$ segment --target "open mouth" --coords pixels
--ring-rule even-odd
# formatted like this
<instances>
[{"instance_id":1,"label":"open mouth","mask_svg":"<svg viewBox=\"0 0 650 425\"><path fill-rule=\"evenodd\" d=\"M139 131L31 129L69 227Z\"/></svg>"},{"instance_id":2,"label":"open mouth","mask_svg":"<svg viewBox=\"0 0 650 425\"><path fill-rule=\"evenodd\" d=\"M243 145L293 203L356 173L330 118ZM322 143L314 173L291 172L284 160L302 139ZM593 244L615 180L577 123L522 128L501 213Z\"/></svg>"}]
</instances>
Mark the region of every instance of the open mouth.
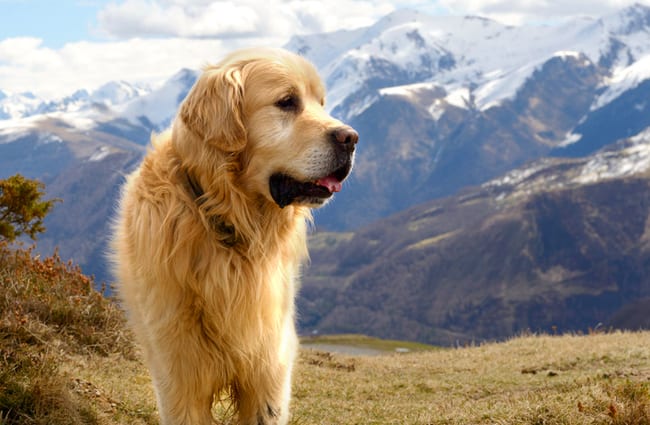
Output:
<instances>
[{"instance_id":1,"label":"open mouth","mask_svg":"<svg viewBox=\"0 0 650 425\"><path fill-rule=\"evenodd\" d=\"M351 162L344 165L330 174L310 181L299 181L288 175L283 173L276 173L271 176L269 181L270 193L276 203L282 208L294 202L309 204L322 204L336 192L340 191L342 187L342 183L349 173L351 168Z\"/></svg>"}]
</instances>

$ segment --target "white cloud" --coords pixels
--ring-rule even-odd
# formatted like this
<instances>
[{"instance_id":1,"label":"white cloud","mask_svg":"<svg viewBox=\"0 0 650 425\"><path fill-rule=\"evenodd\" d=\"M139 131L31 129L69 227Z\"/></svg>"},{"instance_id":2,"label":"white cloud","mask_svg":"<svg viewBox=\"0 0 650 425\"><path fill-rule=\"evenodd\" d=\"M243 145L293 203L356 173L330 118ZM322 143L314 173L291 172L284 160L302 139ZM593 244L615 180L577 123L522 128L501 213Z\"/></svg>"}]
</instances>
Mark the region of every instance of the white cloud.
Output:
<instances>
[{"instance_id":1,"label":"white cloud","mask_svg":"<svg viewBox=\"0 0 650 425\"><path fill-rule=\"evenodd\" d=\"M217 39L183 39L179 38L135 39L112 42L79 42L66 44L63 48L55 50L44 47L40 39L7 39L0 42L0 89L4 91L19 92L29 91L48 98L62 97L82 88L92 89L110 80L124 80L132 82L156 82L168 78L183 67L197 69L206 64L216 62L230 50L248 45L281 45L283 40L267 38L263 39L231 40L227 43Z\"/></svg>"},{"instance_id":2,"label":"white cloud","mask_svg":"<svg viewBox=\"0 0 650 425\"><path fill-rule=\"evenodd\" d=\"M361 26L369 25L396 7L389 1L374 2L363 0L349 0L325 1L300 0L294 1L272 0L209 1L201 0L191 2L174 0L123 0L122 2L110 4L98 14L98 32L114 38L129 38L135 36L222 37L273 36L289 37L294 34L319 32L345 28L357 28Z\"/></svg>"},{"instance_id":3,"label":"white cloud","mask_svg":"<svg viewBox=\"0 0 650 425\"><path fill-rule=\"evenodd\" d=\"M130 38L136 36L159 36L204 37L242 36L258 33L258 29L262 26L261 17L258 11L246 4L227 1L211 2L196 2L192 4L186 2L142 0L130 0L120 3L111 3L98 14L99 31L111 37L120 38Z\"/></svg>"},{"instance_id":4,"label":"white cloud","mask_svg":"<svg viewBox=\"0 0 650 425\"><path fill-rule=\"evenodd\" d=\"M650 0L574 0L570 1L560 0L438 0L439 4L454 14L474 14L486 17L510 24L517 25L527 22L534 22L538 23L551 22L578 16L585 16L600 17L636 3L650 5Z\"/></svg>"}]
</instances>

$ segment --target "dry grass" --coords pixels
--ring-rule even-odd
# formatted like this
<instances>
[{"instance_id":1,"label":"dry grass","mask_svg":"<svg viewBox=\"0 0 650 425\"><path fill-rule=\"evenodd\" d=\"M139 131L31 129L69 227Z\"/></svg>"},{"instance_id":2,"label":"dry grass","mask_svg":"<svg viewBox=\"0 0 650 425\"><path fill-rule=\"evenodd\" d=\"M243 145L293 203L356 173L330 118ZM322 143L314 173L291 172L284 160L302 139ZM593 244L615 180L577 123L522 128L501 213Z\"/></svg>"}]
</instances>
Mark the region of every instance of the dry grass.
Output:
<instances>
[{"instance_id":1,"label":"dry grass","mask_svg":"<svg viewBox=\"0 0 650 425\"><path fill-rule=\"evenodd\" d=\"M292 425L332 424L558 424L650 424L650 332L554 336L522 336L504 343L369 357L351 357L307 350L302 350L295 374ZM157 424L154 398L148 374L132 344L121 313L114 305L92 289L92 282L71 265L55 257L43 259L32 258L30 251L13 251L0 244L0 424ZM347 336L320 340L329 344L362 345L390 351L405 344ZM215 415L224 423L229 423L227 405L215 408Z\"/></svg>"},{"instance_id":2,"label":"dry grass","mask_svg":"<svg viewBox=\"0 0 650 425\"><path fill-rule=\"evenodd\" d=\"M85 359L89 362L113 362L121 371L128 362L137 362L130 336L125 330L123 315L116 305L94 290L92 280L80 273L78 268L63 261L56 255L42 259L34 256L31 250L12 249L0 241L0 424L41 424L56 425L113 423L113 414L107 415L101 391L97 387L105 385L107 381L87 382L65 371L78 359ZM129 419L123 423L135 423L130 418L140 418L138 414L128 412Z\"/></svg>"},{"instance_id":3,"label":"dry grass","mask_svg":"<svg viewBox=\"0 0 650 425\"><path fill-rule=\"evenodd\" d=\"M301 342L304 346L319 348L319 346L340 346L342 349L336 352L355 352L354 348L388 354L398 352L411 352L426 351L440 349L440 347L415 342L391 340L375 338L356 334L338 334L336 335L328 335L306 336L301 338ZM352 350L345 350L350 347Z\"/></svg>"},{"instance_id":4,"label":"dry grass","mask_svg":"<svg viewBox=\"0 0 650 425\"><path fill-rule=\"evenodd\" d=\"M503 343L456 349L449 349L409 354L359 358L335 357L321 364L312 360L318 353L304 353L298 369L294 389L294 410L297 424L650 424L650 333L613 333L584 336L525 336Z\"/></svg>"}]
</instances>

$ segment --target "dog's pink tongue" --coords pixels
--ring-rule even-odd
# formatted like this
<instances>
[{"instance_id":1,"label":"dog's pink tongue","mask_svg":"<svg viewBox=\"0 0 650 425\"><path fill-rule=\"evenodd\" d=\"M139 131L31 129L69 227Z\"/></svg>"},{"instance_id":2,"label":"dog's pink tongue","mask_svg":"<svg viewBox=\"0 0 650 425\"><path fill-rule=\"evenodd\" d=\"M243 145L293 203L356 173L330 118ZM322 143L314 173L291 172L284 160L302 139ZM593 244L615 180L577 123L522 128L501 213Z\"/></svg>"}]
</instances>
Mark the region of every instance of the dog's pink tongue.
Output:
<instances>
[{"instance_id":1,"label":"dog's pink tongue","mask_svg":"<svg viewBox=\"0 0 650 425\"><path fill-rule=\"evenodd\" d=\"M317 184L321 186L326 187L331 193L340 191L342 187L342 183L337 179L333 176L327 176L316 181Z\"/></svg>"}]
</instances>

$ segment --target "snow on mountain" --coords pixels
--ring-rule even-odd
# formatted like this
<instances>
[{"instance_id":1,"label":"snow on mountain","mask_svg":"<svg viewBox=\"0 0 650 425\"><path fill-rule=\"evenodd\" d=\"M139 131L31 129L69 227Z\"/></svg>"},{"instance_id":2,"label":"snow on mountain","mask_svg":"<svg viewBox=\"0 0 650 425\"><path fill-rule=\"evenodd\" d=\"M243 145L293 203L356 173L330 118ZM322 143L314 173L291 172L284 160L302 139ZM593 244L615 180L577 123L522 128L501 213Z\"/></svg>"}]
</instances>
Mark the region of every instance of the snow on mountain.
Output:
<instances>
[{"instance_id":1,"label":"snow on mountain","mask_svg":"<svg viewBox=\"0 0 650 425\"><path fill-rule=\"evenodd\" d=\"M21 96L9 96L5 99L0 101L0 111L4 107L10 112L3 117L0 112L0 135L5 143L14 139L21 137L39 127L42 123L52 119L60 122L70 127L70 131L84 132L91 129L112 116L112 111L103 104L89 102L88 93L84 91L78 91L73 95L57 101L51 101L45 102L40 99L29 97L29 102L24 102Z\"/></svg>"},{"instance_id":2,"label":"snow on mountain","mask_svg":"<svg viewBox=\"0 0 650 425\"><path fill-rule=\"evenodd\" d=\"M594 64L609 56L612 61L612 89L606 89L594 108L600 107L623 90L633 87L634 81L650 77L648 64L636 62L650 54L647 31L650 27L650 8L638 4L601 19L579 18L558 26L508 26L487 19L474 17L434 17L408 10L396 11L367 29L296 37L291 40L287 47L306 56L320 68L328 87L328 109L335 110L355 93L362 97L346 107L345 118L358 114L370 105L379 94L377 90L398 86L427 83L434 87L443 87L451 96L447 102L460 107L486 110L513 96L538 68L554 56L581 55ZM396 91L384 91L380 94L396 94Z\"/></svg>"},{"instance_id":3,"label":"snow on mountain","mask_svg":"<svg viewBox=\"0 0 650 425\"><path fill-rule=\"evenodd\" d=\"M650 170L650 129L646 129L641 133L629 139L623 148L618 150L604 150L590 157L589 161L584 164L579 175L575 177L574 181L579 184L586 184L608 179L625 177L646 172Z\"/></svg>"},{"instance_id":4,"label":"snow on mountain","mask_svg":"<svg viewBox=\"0 0 650 425\"><path fill-rule=\"evenodd\" d=\"M59 112L77 112L86 108L87 108L90 102L90 95L85 89L81 89L74 92L73 94L57 100L51 100L40 104L36 110L29 114L25 114L24 116L49 114Z\"/></svg>"},{"instance_id":5,"label":"snow on mountain","mask_svg":"<svg viewBox=\"0 0 650 425\"><path fill-rule=\"evenodd\" d=\"M161 130L169 126L175 114L179 104L186 96L200 72L188 69L183 69L162 84L145 95L134 98L131 102L126 103L117 108L119 115L134 123L143 123L157 130Z\"/></svg>"},{"instance_id":6,"label":"snow on mountain","mask_svg":"<svg viewBox=\"0 0 650 425\"><path fill-rule=\"evenodd\" d=\"M21 117L31 115L37 112L43 101L30 92L18 93L13 93L3 92L0 98L0 119L12 119Z\"/></svg>"},{"instance_id":7,"label":"snow on mountain","mask_svg":"<svg viewBox=\"0 0 650 425\"><path fill-rule=\"evenodd\" d=\"M621 142L613 148L603 150L589 157L573 159L544 158L522 167L513 170L498 178L482 184L483 188L491 188L502 192L498 199L502 199L525 196L532 192L548 191L600 182L605 180L618 179L649 172L650 168L650 127L635 136ZM558 163L566 164L565 172L558 172Z\"/></svg>"},{"instance_id":8,"label":"snow on mountain","mask_svg":"<svg viewBox=\"0 0 650 425\"><path fill-rule=\"evenodd\" d=\"M150 90L148 87L129 84L128 82L122 81L112 81L105 84L93 91L89 98L91 102L104 104L108 106L123 104L137 97L147 94Z\"/></svg>"},{"instance_id":9,"label":"snow on mountain","mask_svg":"<svg viewBox=\"0 0 650 425\"><path fill-rule=\"evenodd\" d=\"M80 129L85 130L124 118L132 125L146 127L148 132L153 129L158 130L169 125L178 105L197 77L197 72L189 70L182 70L157 88L120 81L109 82L90 92L83 89L61 99L45 101L27 93L0 96L0 126L5 134L11 131L18 132L38 126L39 122L49 118L53 118ZM116 128L125 124L113 124Z\"/></svg>"},{"instance_id":10,"label":"snow on mountain","mask_svg":"<svg viewBox=\"0 0 650 425\"><path fill-rule=\"evenodd\" d=\"M93 127L96 123L112 119L115 113L115 109L133 99L144 95L149 92L147 88L120 81L107 83L90 93L84 89L78 90L72 94L61 99L46 101L37 97L30 93L23 93L8 95L0 98L0 122L4 130L36 127L40 121L49 118L54 118L80 129L88 129Z\"/></svg>"},{"instance_id":11,"label":"snow on mountain","mask_svg":"<svg viewBox=\"0 0 650 425\"><path fill-rule=\"evenodd\" d=\"M599 96L592 106L592 110L600 108L609 103L623 93L634 88L644 81L650 79L650 51L644 56L633 62L628 66L621 66L614 68L612 75L609 79L606 90Z\"/></svg>"},{"instance_id":12,"label":"snow on mountain","mask_svg":"<svg viewBox=\"0 0 650 425\"><path fill-rule=\"evenodd\" d=\"M650 26L650 7L643 5L637 3L629 7L624 8L619 12L603 18L599 20L611 33L621 36L628 36L636 34L643 31Z\"/></svg>"},{"instance_id":13,"label":"snow on mountain","mask_svg":"<svg viewBox=\"0 0 650 425\"><path fill-rule=\"evenodd\" d=\"M0 120L9 118L9 117L8 113L7 113L0 108ZM3 100L6 99L7 95L1 90L0 91L0 105Z\"/></svg>"},{"instance_id":14,"label":"snow on mountain","mask_svg":"<svg viewBox=\"0 0 650 425\"><path fill-rule=\"evenodd\" d=\"M111 152L110 148L107 146L100 146L88 159L89 162L96 162L101 161L107 157Z\"/></svg>"}]
</instances>

